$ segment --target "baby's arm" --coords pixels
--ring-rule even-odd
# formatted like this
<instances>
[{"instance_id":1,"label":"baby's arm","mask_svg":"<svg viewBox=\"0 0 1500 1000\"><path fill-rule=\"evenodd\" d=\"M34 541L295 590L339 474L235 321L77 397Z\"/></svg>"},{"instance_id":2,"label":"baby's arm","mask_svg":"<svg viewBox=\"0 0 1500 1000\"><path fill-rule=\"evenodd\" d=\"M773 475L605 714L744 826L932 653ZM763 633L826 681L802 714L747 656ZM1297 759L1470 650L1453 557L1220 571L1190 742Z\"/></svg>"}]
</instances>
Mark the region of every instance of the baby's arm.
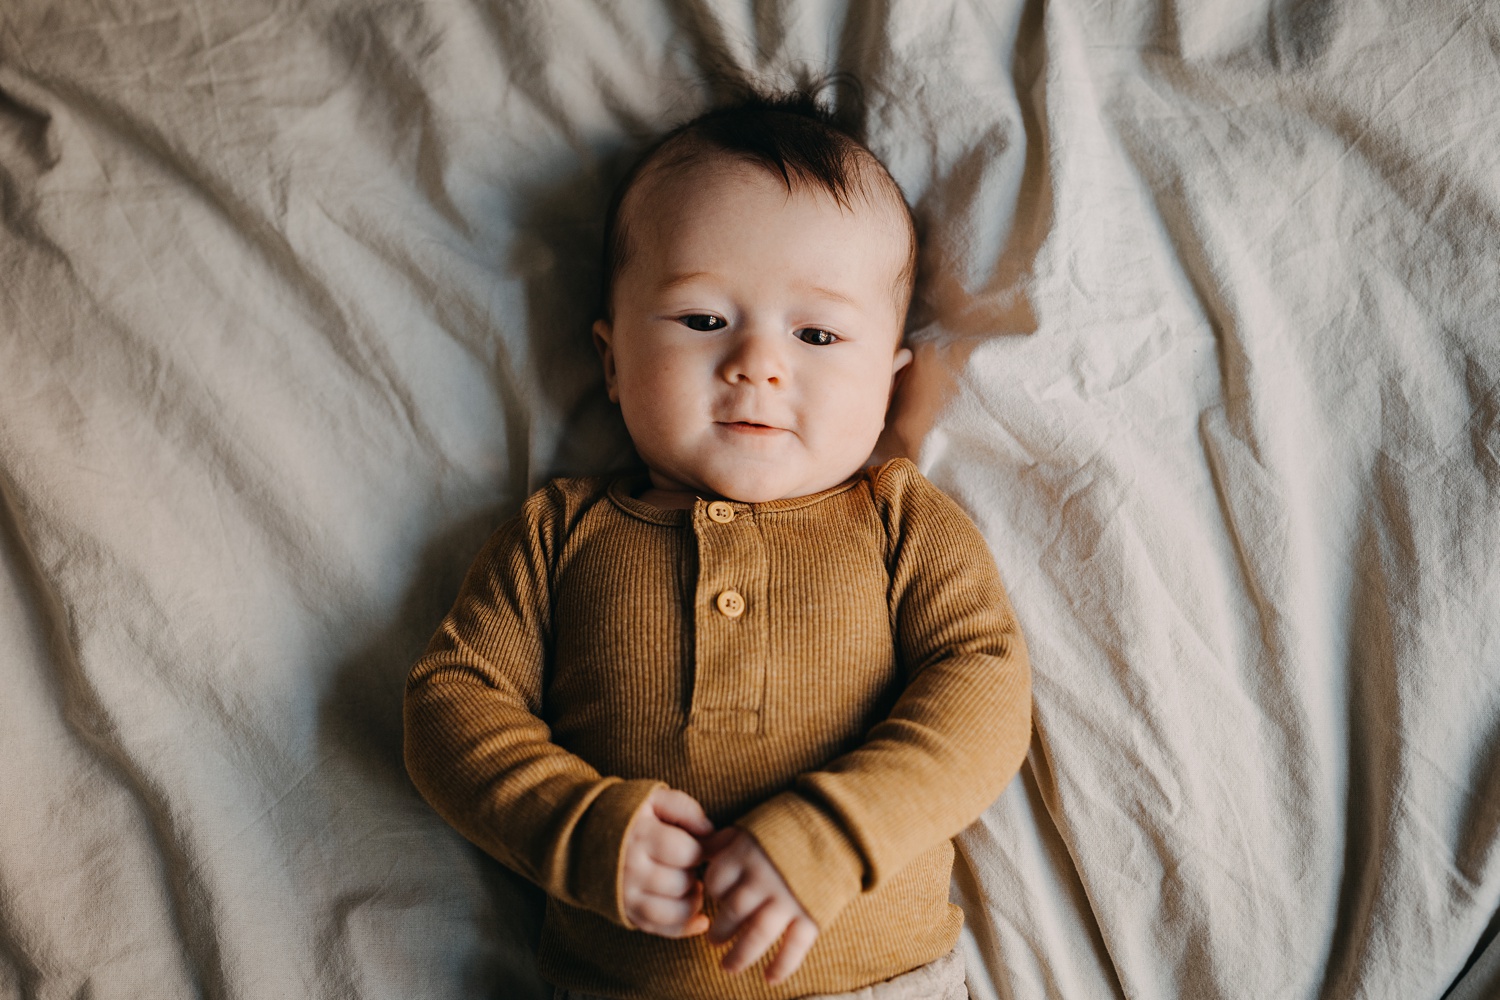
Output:
<instances>
[{"instance_id":1,"label":"baby's arm","mask_svg":"<svg viewBox=\"0 0 1500 1000\"><path fill-rule=\"evenodd\" d=\"M1025 647L986 543L957 505L920 476L909 462L889 464L875 480L875 498L890 531L889 561L897 648L908 681L887 718L875 725L859 747L797 778L792 788L769 799L736 821L735 826L753 837L814 922L824 929L860 891L875 889L919 855L957 834L995 799L1023 761L1030 734L1030 672Z\"/></svg>"},{"instance_id":2,"label":"baby's arm","mask_svg":"<svg viewBox=\"0 0 1500 1000\"><path fill-rule=\"evenodd\" d=\"M551 740L551 730L540 716L551 609L551 572L563 537L564 503L550 488L530 497L518 516L495 533L471 568L454 606L409 676L404 704L406 764L415 786L440 814L470 840L562 902L590 910L629 928L639 915L657 933L702 925L650 897L669 898L679 883L661 869L690 869L702 859L681 842L712 830L697 803L683 793L670 793L660 781L610 778ZM696 909L700 903L690 885L684 898Z\"/></svg>"}]
</instances>

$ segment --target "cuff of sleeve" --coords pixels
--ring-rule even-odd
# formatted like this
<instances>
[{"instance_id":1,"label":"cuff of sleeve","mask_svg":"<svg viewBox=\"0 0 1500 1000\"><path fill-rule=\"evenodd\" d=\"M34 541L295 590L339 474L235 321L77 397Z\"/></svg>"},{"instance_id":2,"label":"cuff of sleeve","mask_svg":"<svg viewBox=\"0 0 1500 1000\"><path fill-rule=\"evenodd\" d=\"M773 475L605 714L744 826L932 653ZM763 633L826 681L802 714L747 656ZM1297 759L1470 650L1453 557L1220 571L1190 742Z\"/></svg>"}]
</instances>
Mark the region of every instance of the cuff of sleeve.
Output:
<instances>
[{"instance_id":1,"label":"cuff of sleeve","mask_svg":"<svg viewBox=\"0 0 1500 1000\"><path fill-rule=\"evenodd\" d=\"M612 783L597 795L580 821L575 834L571 873L571 893L578 904L627 929L635 929L624 913L621 886L623 867L623 847L632 822L640 807L654 790L667 786L658 781L639 779Z\"/></svg>"},{"instance_id":2,"label":"cuff of sleeve","mask_svg":"<svg viewBox=\"0 0 1500 1000\"><path fill-rule=\"evenodd\" d=\"M793 792L784 792L768 800L737 821L735 825L751 835L773 863L798 901L821 930L825 930L861 890L864 868L862 858L851 840L838 824L804 798Z\"/></svg>"}]
</instances>

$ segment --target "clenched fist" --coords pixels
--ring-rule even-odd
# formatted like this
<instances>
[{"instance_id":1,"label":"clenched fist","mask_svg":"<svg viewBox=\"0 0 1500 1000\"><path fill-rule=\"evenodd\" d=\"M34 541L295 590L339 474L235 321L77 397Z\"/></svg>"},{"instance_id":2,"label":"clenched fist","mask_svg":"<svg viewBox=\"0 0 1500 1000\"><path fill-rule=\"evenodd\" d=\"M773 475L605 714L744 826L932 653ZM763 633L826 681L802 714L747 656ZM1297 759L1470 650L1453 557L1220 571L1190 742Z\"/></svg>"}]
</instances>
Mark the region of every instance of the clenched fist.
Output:
<instances>
[{"instance_id":1,"label":"clenched fist","mask_svg":"<svg viewBox=\"0 0 1500 1000\"><path fill-rule=\"evenodd\" d=\"M700 934L709 928L709 920L703 911L703 885L696 870L705 857L700 840L713 833L714 828L697 801L682 791L658 788L642 804L631 822L624 846L621 886L624 914L637 929L673 939Z\"/></svg>"}]
</instances>

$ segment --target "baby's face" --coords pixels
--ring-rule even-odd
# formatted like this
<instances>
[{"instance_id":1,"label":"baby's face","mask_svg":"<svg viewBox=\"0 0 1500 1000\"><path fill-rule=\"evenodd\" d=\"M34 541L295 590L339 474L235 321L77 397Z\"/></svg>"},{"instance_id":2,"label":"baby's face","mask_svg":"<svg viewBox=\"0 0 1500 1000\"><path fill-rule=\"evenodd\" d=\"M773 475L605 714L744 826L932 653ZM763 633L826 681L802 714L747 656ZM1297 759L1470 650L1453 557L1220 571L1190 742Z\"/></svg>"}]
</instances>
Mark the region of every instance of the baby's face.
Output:
<instances>
[{"instance_id":1,"label":"baby's face","mask_svg":"<svg viewBox=\"0 0 1500 1000\"><path fill-rule=\"evenodd\" d=\"M756 502L807 495L843 482L868 460L884 424L895 374L912 356L899 345L904 320L900 276L907 261L908 239L902 208L855 198L851 209L841 208L830 194L801 183L790 194L779 178L758 167L714 156L674 176L646 180L627 204L630 254L615 281L612 319L594 325L610 398L619 403L629 432L657 491Z\"/></svg>"}]
</instances>

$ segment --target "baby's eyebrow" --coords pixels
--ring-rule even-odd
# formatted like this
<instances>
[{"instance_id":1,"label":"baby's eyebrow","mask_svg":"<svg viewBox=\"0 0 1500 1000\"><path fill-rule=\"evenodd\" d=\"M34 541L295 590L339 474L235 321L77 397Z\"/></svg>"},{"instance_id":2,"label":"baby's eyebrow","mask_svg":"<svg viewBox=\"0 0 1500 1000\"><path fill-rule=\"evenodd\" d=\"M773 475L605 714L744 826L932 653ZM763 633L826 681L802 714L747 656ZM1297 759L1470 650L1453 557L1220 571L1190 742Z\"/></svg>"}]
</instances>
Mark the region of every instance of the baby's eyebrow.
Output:
<instances>
[{"instance_id":1,"label":"baby's eyebrow","mask_svg":"<svg viewBox=\"0 0 1500 1000\"><path fill-rule=\"evenodd\" d=\"M702 271L695 271L669 275L659 284L658 291L664 293L701 279L715 280L717 276L714 272ZM857 308L861 305L859 301L838 290L819 285L805 285L800 289L806 293L835 302Z\"/></svg>"},{"instance_id":2,"label":"baby's eyebrow","mask_svg":"<svg viewBox=\"0 0 1500 1000\"><path fill-rule=\"evenodd\" d=\"M807 286L806 291L814 295L858 308L860 303L856 300L845 294L836 290L820 286Z\"/></svg>"},{"instance_id":3,"label":"baby's eyebrow","mask_svg":"<svg viewBox=\"0 0 1500 1000\"><path fill-rule=\"evenodd\" d=\"M696 271L672 275L666 278L659 286L659 290L663 292L671 290L699 279L715 277L711 272L701 271Z\"/></svg>"}]
</instances>

